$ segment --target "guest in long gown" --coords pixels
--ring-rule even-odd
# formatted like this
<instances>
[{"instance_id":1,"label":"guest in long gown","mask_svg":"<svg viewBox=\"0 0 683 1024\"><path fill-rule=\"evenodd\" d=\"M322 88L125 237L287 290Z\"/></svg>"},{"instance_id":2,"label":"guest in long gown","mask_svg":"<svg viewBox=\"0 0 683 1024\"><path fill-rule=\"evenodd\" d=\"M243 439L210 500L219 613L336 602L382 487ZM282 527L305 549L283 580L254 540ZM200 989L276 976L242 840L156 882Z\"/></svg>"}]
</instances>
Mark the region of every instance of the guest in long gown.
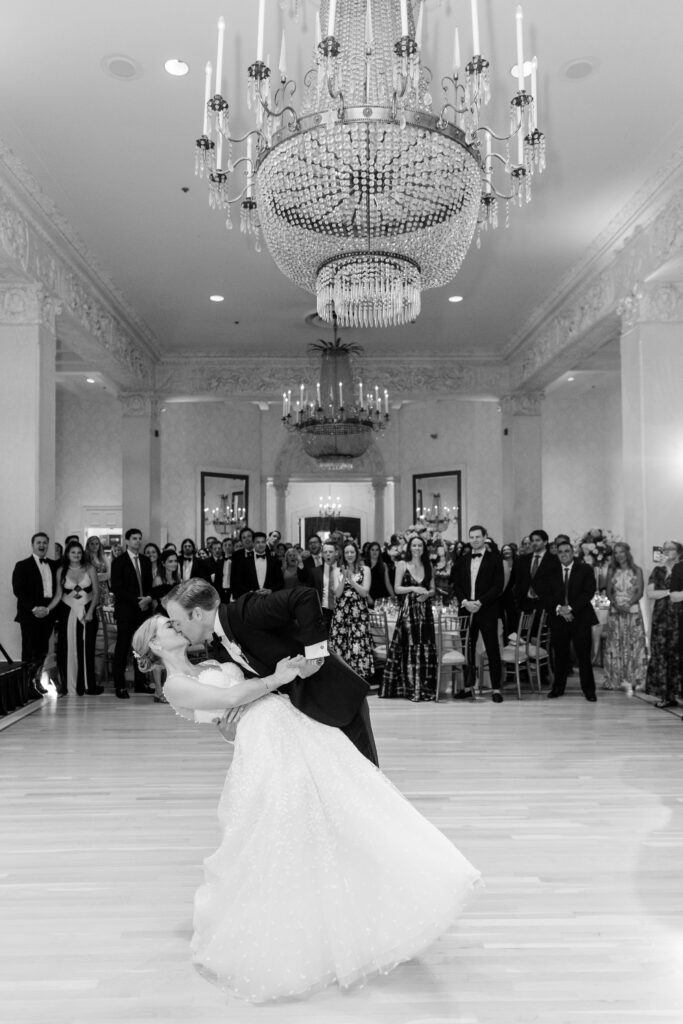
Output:
<instances>
[{"instance_id":1,"label":"guest in long gown","mask_svg":"<svg viewBox=\"0 0 683 1024\"><path fill-rule=\"evenodd\" d=\"M99 588L99 595L98 606L108 606L112 603L109 586L110 570L102 545L100 537L92 534L88 539L85 546L85 560L95 567Z\"/></svg>"},{"instance_id":2,"label":"guest in long gown","mask_svg":"<svg viewBox=\"0 0 683 1024\"><path fill-rule=\"evenodd\" d=\"M66 547L61 569L57 575L56 591L48 610L57 609L58 632L57 651L57 662L60 673L62 693L71 693L97 695L103 693L103 688L97 685L95 673L95 642L98 624L95 612L98 603L99 593L97 574L94 566L86 562L84 549L79 541L71 541Z\"/></svg>"},{"instance_id":3,"label":"guest in long gown","mask_svg":"<svg viewBox=\"0 0 683 1024\"><path fill-rule=\"evenodd\" d=\"M333 569L332 582L335 598L335 605L329 634L330 648L363 678L369 680L374 670L368 605L371 577L370 569L361 563L359 547L352 540L344 542L342 563Z\"/></svg>"},{"instance_id":4,"label":"guest in long gown","mask_svg":"<svg viewBox=\"0 0 683 1024\"><path fill-rule=\"evenodd\" d=\"M379 696L385 698L403 697L415 702L435 700L437 681L437 664L434 622L431 602L435 589L431 566L424 542L420 537L414 536L408 544L408 561L398 561L395 572L394 589L401 604L395 629L390 644Z\"/></svg>"},{"instance_id":5,"label":"guest in long gown","mask_svg":"<svg viewBox=\"0 0 683 1024\"><path fill-rule=\"evenodd\" d=\"M372 542L367 545L367 555L366 564L370 571L370 585L369 596L373 604L379 600L394 599L394 593L389 574L389 567L382 555L381 545L377 542Z\"/></svg>"},{"instance_id":6,"label":"guest in long gown","mask_svg":"<svg viewBox=\"0 0 683 1024\"><path fill-rule=\"evenodd\" d=\"M648 597L655 600L652 615L650 646L650 656L646 679L646 692L659 697L657 706L665 708L676 706L683 682L680 646L681 617L678 609L682 606L671 603L669 595L673 568L683 555L683 545L674 541L666 541L662 548L663 562L654 568L649 578L647 590Z\"/></svg>"},{"instance_id":7,"label":"guest in long gown","mask_svg":"<svg viewBox=\"0 0 683 1024\"><path fill-rule=\"evenodd\" d=\"M647 649L645 629L639 602L644 592L644 582L642 569L634 563L630 547L626 542L616 542L614 546L606 581L606 594L610 601L609 617L605 628L604 661L604 689L624 689L630 697L635 691L644 687L647 668Z\"/></svg>"},{"instance_id":8,"label":"guest in long gown","mask_svg":"<svg viewBox=\"0 0 683 1024\"><path fill-rule=\"evenodd\" d=\"M144 669L160 658L168 670L167 691L177 714L196 723L216 723L225 736L229 718L236 733L234 752L218 811L222 832L220 847L205 862L205 878L195 897L192 957L199 974L231 994L256 1003L305 997L335 983L342 989L417 956L452 925L479 879L479 873L436 827L420 815L383 774L339 731L302 714L284 694L272 692L307 669L303 656L280 660L272 675L247 678L237 663L191 665L185 655L186 639L158 615L138 629L132 646ZM316 684L324 690L324 666ZM315 1020L327 1017L319 1006Z\"/></svg>"}]
</instances>

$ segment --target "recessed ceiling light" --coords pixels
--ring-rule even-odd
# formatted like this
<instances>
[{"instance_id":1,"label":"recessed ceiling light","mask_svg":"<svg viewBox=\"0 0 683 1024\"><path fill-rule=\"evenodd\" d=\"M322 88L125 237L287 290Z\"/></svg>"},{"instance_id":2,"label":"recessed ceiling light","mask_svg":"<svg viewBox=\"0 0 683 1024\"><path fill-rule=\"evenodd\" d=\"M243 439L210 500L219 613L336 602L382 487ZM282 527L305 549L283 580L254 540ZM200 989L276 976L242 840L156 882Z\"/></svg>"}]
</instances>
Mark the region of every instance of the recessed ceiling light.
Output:
<instances>
[{"instance_id":1,"label":"recessed ceiling light","mask_svg":"<svg viewBox=\"0 0 683 1024\"><path fill-rule=\"evenodd\" d=\"M210 301L215 302L220 302L224 301L224 296L217 294L215 294L210 296Z\"/></svg>"},{"instance_id":2,"label":"recessed ceiling light","mask_svg":"<svg viewBox=\"0 0 683 1024\"><path fill-rule=\"evenodd\" d=\"M120 80L132 80L141 77L143 72L140 64L134 59L123 54L109 54L102 59L101 66L106 73Z\"/></svg>"},{"instance_id":3,"label":"recessed ceiling light","mask_svg":"<svg viewBox=\"0 0 683 1024\"><path fill-rule=\"evenodd\" d=\"M571 80L577 80L588 76L598 67L599 63L598 59L594 57L584 57L571 60L563 65L561 70L565 77Z\"/></svg>"},{"instance_id":4,"label":"recessed ceiling light","mask_svg":"<svg viewBox=\"0 0 683 1024\"><path fill-rule=\"evenodd\" d=\"M572 382L576 379L575 378L574 376L570 376L566 378L568 382Z\"/></svg>"},{"instance_id":5,"label":"recessed ceiling light","mask_svg":"<svg viewBox=\"0 0 683 1024\"><path fill-rule=\"evenodd\" d=\"M448 301L452 303L457 303L463 301L463 296L459 295L454 295L449 297Z\"/></svg>"},{"instance_id":6,"label":"recessed ceiling light","mask_svg":"<svg viewBox=\"0 0 683 1024\"><path fill-rule=\"evenodd\" d=\"M532 61L524 61L523 67L524 71L524 77L530 76L532 72ZM518 78L518 65L516 64L510 68L510 72L511 76L516 79Z\"/></svg>"},{"instance_id":7,"label":"recessed ceiling light","mask_svg":"<svg viewBox=\"0 0 683 1024\"><path fill-rule=\"evenodd\" d=\"M88 377L87 379L86 377L86 382L90 384L94 384L96 382L94 378Z\"/></svg>"},{"instance_id":8,"label":"recessed ceiling light","mask_svg":"<svg viewBox=\"0 0 683 1024\"><path fill-rule=\"evenodd\" d=\"M173 58L166 61L165 60L164 67L167 73L172 76L181 77L189 73L189 66L185 61Z\"/></svg>"}]
</instances>

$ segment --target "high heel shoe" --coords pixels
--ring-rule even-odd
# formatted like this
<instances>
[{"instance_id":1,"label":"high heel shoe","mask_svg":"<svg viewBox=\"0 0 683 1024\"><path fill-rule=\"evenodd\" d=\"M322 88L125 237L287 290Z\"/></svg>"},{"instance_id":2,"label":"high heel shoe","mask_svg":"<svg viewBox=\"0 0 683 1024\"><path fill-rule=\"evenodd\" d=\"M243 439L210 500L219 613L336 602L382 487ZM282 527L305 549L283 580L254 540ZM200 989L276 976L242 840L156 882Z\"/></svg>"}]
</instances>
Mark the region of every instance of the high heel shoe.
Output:
<instances>
[{"instance_id":1,"label":"high heel shoe","mask_svg":"<svg viewBox=\"0 0 683 1024\"><path fill-rule=\"evenodd\" d=\"M156 703L167 704L169 703L167 699L163 695L159 696L154 695L154 702Z\"/></svg>"},{"instance_id":2,"label":"high heel shoe","mask_svg":"<svg viewBox=\"0 0 683 1024\"><path fill-rule=\"evenodd\" d=\"M655 707L659 709L665 709L677 707L677 700L661 700L655 703Z\"/></svg>"}]
</instances>

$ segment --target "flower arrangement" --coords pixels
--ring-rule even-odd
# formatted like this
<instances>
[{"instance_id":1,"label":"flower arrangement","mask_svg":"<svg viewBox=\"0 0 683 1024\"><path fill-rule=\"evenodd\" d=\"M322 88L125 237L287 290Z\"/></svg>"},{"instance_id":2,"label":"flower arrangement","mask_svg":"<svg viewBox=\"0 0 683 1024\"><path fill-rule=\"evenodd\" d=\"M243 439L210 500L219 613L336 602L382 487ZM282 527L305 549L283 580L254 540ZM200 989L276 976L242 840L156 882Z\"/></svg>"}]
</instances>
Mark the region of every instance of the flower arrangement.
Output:
<instances>
[{"instance_id":1,"label":"flower arrangement","mask_svg":"<svg viewBox=\"0 0 683 1024\"><path fill-rule=\"evenodd\" d=\"M609 531L596 528L587 531L580 539L573 542L578 553L587 564L602 568L612 556L614 544L619 540Z\"/></svg>"}]
</instances>

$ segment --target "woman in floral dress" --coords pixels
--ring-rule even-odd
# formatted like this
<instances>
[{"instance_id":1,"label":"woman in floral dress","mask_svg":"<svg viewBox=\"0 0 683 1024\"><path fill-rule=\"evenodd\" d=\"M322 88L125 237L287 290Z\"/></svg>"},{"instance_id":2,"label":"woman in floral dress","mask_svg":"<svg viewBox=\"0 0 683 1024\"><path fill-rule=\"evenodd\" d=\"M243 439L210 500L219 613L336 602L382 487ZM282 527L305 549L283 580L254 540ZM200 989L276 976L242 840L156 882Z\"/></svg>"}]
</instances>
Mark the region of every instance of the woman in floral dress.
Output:
<instances>
[{"instance_id":1,"label":"woman in floral dress","mask_svg":"<svg viewBox=\"0 0 683 1024\"><path fill-rule=\"evenodd\" d=\"M643 688L647 669L647 649L645 629L639 602L644 593L644 583L642 569L634 563L630 547L626 542L615 542L606 582L606 594L610 602L609 616L605 630L604 663L604 688L609 689L623 688L630 697L635 690Z\"/></svg>"},{"instance_id":2,"label":"woman in floral dress","mask_svg":"<svg viewBox=\"0 0 683 1024\"><path fill-rule=\"evenodd\" d=\"M335 596L335 608L331 624L329 640L331 649L362 677L367 680L374 672L371 637L369 623L368 596L370 589L371 577L369 568L361 563L359 549L354 541L346 540L343 547L343 564L333 570L332 584Z\"/></svg>"},{"instance_id":3,"label":"woman in floral dress","mask_svg":"<svg viewBox=\"0 0 683 1024\"><path fill-rule=\"evenodd\" d=\"M431 603L435 590L431 565L423 540L416 536L410 540L408 548L408 561L397 562L394 588L397 598L402 601L394 633L390 644L379 696L385 698L403 697L415 702L435 700L437 677L437 664L434 622Z\"/></svg>"},{"instance_id":4,"label":"woman in floral dress","mask_svg":"<svg viewBox=\"0 0 683 1024\"><path fill-rule=\"evenodd\" d=\"M680 648L680 628L681 620L677 606L672 604L669 599L671 575L673 567L683 556L683 545L673 541L666 541L662 550L664 561L653 569L648 582L647 594L655 600L652 616L650 647L650 660L648 665L645 692L659 696L658 707L673 707L677 705L676 697L681 691L683 681Z\"/></svg>"}]
</instances>

